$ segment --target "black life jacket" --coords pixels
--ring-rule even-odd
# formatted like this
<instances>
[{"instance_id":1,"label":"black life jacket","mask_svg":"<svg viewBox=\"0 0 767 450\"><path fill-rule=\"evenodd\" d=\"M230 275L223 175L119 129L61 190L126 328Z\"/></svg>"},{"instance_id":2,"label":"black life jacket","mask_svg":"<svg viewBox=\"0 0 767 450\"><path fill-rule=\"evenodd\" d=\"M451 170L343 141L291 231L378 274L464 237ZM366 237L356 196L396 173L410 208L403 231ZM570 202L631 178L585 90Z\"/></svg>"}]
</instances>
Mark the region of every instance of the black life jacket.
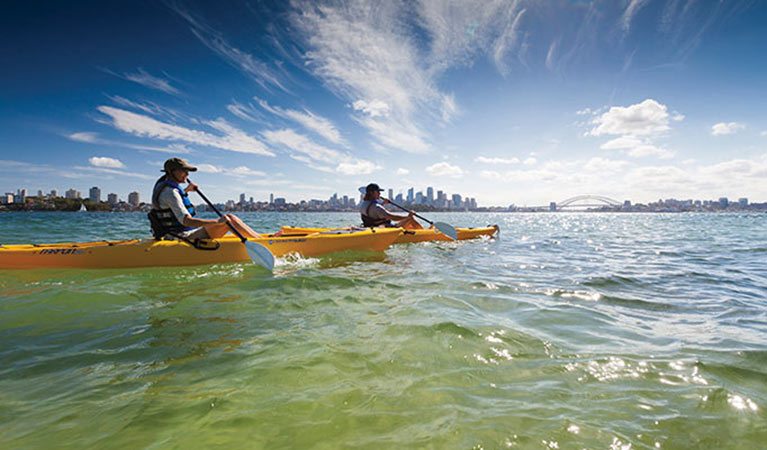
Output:
<instances>
[{"instance_id":1,"label":"black life jacket","mask_svg":"<svg viewBox=\"0 0 767 450\"><path fill-rule=\"evenodd\" d=\"M165 235L169 234L174 236L184 231L195 229L195 227L185 227L176 217L171 208L161 208L159 204L159 197L162 191L167 188L176 189L181 196L184 205L193 218L196 213L195 209L186 192L176 183L164 177L157 181L153 189L152 202L152 208L148 215L150 222L153 234L156 239L162 239Z\"/></svg>"},{"instance_id":2,"label":"black life jacket","mask_svg":"<svg viewBox=\"0 0 767 450\"><path fill-rule=\"evenodd\" d=\"M375 219L369 216L370 207L377 203L373 200L370 200L367 206L364 210L365 211L361 210L361 216L362 222L364 227L377 227L382 225L389 226L391 223L389 219L385 218Z\"/></svg>"}]
</instances>

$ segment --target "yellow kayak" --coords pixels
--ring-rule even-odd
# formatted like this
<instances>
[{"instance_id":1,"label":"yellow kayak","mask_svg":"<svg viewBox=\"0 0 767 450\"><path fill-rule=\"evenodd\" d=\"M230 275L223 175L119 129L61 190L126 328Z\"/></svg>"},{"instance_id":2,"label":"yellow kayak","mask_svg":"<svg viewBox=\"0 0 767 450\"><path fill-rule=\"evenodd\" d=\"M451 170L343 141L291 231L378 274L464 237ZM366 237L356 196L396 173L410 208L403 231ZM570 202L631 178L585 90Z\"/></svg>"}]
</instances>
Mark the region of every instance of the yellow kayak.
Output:
<instances>
[{"instance_id":1,"label":"yellow kayak","mask_svg":"<svg viewBox=\"0 0 767 450\"><path fill-rule=\"evenodd\" d=\"M203 241L208 249L199 249L183 241L144 239L109 242L72 243L27 245L0 245L0 269L75 268L127 268L165 266L187 266L250 261L245 247L237 237L227 236L220 239ZM250 239L268 248L275 257L295 253L305 257L313 257L341 251L383 251L391 245L403 231L399 228L357 231L334 231L303 233L283 232L283 236L266 235L261 239Z\"/></svg>"},{"instance_id":2,"label":"yellow kayak","mask_svg":"<svg viewBox=\"0 0 767 450\"><path fill-rule=\"evenodd\" d=\"M403 230L403 234L398 237L394 242L395 244L420 242L429 241L451 241L448 237L433 228L428 229L408 230ZM456 228L458 240L462 240L473 239L482 236L493 237L499 230L498 224L493 226L474 228ZM319 228L282 226L282 233L304 233L319 232L333 230L352 230L369 229L352 227L338 228ZM377 230L388 229L386 228L372 228Z\"/></svg>"}]
</instances>

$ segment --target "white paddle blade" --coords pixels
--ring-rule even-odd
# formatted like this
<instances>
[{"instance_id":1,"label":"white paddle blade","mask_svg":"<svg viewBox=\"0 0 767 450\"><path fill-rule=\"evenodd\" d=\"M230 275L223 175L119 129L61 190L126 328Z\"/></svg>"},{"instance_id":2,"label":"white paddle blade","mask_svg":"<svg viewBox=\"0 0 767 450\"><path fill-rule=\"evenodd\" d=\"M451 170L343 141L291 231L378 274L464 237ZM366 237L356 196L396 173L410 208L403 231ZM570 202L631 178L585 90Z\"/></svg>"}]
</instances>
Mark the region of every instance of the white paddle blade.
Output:
<instances>
[{"instance_id":1,"label":"white paddle blade","mask_svg":"<svg viewBox=\"0 0 767 450\"><path fill-rule=\"evenodd\" d=\"M253 262L265 268L270 271L273 271L275 260L274 256L268 248L259 243L250 241L244 242L248 255Z\"/></svg>"},{"instance_id":2,"label":"white paddle blade","mask_svg":"<svg viewBox=\"0 0 767 450\"><path fill-rule=\"evenodd\" d=\"M449 237L453 240L457 240L457 230L452 226L446 223L442 222L435 222L434 224L435 228L443 234Z\"/></svg>"}]
</instances>

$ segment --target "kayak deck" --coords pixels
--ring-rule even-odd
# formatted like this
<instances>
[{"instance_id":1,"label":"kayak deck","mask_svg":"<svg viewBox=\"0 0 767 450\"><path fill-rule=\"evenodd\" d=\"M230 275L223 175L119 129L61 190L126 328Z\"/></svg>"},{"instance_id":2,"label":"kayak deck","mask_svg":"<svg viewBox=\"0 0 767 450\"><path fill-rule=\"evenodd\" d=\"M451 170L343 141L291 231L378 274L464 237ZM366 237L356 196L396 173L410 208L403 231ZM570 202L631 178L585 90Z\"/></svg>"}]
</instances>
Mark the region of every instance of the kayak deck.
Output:
<instances>
[{"instance_id":1,"label":"kayak deck","mask_svg":"<svg viewBox=\"0 0 767 450\"><path fill-rule=\"evenodd\" d=\"M402 234L394 241L395 244L406 243L412 243L428 241L448 241L452 240L432 227L427 229L418 229L416 230L404 229ZM490 237L495 236L499 229L499 225L488 225L487 227L467 228L456 228L458 240L466 240L486 236ZM358 228L354 227L332 228L298 227L282 226L282 233L300 233L323 232L334 230L361 230L370 228ZM372 228L379 230L388 228Z\"/></svg>"},{"instance_id":2,"label":"kayak deck","mask_svg":"<svg viewBox=\"0 0 767 450\"><path fill-rule=\"evenodd\" d=\"M168 266L188 266L249 261L245 246L234 235L214 240L204 240L206 249L199 249L183 241L173 240L136 239L123 241L49 244L0 245L0 269L75 268L126 268ZM356 231L345 233L284 233L280 236L266 235L262 238L249 240L264 245L277 257L293 253L306 257L314 257L336 252L351 251L384 251L402 234L402 229L397 229Z\"/></svg>"}]
</instances>

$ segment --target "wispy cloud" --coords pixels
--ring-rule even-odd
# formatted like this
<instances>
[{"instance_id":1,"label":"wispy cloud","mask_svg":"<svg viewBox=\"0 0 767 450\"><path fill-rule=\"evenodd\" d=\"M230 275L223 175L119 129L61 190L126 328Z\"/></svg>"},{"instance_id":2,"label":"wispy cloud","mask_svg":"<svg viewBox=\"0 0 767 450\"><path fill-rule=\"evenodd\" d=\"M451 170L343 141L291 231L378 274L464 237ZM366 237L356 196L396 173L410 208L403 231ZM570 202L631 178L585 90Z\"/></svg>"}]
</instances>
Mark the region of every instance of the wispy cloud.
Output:
<instances>
[{"instance_id":1,"label":"wispy cloud","mask_svg":"<svg viewBox=\"0 0 767 450\"><path fill-rule=\"evenodd\" d=\"M283 91L289 92L282 80L286 75L270 62L266 62L253 55L230 44L220 32L177 2L170 1L170 7L190 24L192 33L206 46L233 67L237 69L263 88L268 91L275 87Z\"/></svg>"},{"instance_id":2,"label":"wispy cloud","mask_svg":"<svg viewBox=\"0 0 767 450\"><path fill-rule=\"evenodd\" d=\"M111 146L156 152L172 154L187 154L193 151L181 144L172 144L165 147L158 147L133 144L100 138L98 133L94 132L77 132L66 135L65 137L73 141L91 144Z\"/></svg>"},{"instance_id":3,"label":"wispy cloud","mask_svg":"<svg viewBox=\"0 0 767 450\"><path fill-rule=\"evenodd\" d=\"M177 88L173 87L167 79L154 76L150 74L141 68L140 67L136 73L124 73L123 76L128 80L137 83L146 87L167 93L173 95L181 95L181 92Z\"/></svg>"},{"instance_id":4,"label":"wispy cloud","mask_svg":"<svg viewBox=\"0 0 767 450\"><path fill-rule=\"evenodd\" d=\"M142 179L149 180L153 179L153 177L142 173L138 173L121 170L114 168L107 167L85 166L75 166L74 169L89 172L93 172L106 174L124 176Z\"/></svg>"},{"instance_id":5,"label":"wispy cloud","mask_svg":"<svg viewBox=\"0 0 767 450\"><path fill-rule=\"evenodd\" d=\"M255 176L261 177L266 176L266 173L262 171L254 170L246 166L239 166L232 168L226 168L214 165L203 163L196 166L200 172L205 173L224 174L243 178Z\"/></svg>"},{"instance_id":6,"label":"wispy cloud","mask_svg":"<svg viewBox=\"0 0 767 450\"><path fill-rule=\"evenodd\" d=\"M286 149L292 158L305 163L315 169L328 172L336 172L344 174L367 174L377 170L378 166L371 162L354 157L346 153L335 150L316 143L306 136L289 129L269 130L262 132L262 136L271 144ZM320 164L331 164L329 166Z\"/></svg>"},{"instance_id":7,"label":"wispy cloud","mask_svg":"<svg viewBox=\"0 0 767 450\"><path fill-rule=\"evenodd\" d=\"M430 118L440 120L456 108L452 97L438 89L411 36L404 34L401 25L403 11L398 2L355 2L344 5L317 5L303 1L299 6L300 13L292 18L304 37L309 50L305 54L311 71L324 81L326 86L361 113L355 118L381 144L387 147L412 152L427 152L431 147L426 134L418 123Z\"/></svg>"},{"instance_id":8,"label":"wispy cloud","mask_svg":"<svg viewBox=\"0 0 767 450\"><path fill-rule=\"evenodd\" d=\"M515 164L520 162L519 158L513 157L514 158L509 158L489 157L479 156L474 159L475 163L476 162L487 164Z\"/></svg>"},{"instance_id":9,"label":"wispy cloud","mask_svg":"<svg viewBox=\"0 0 767 450\"><path fill-rule=\"evenodd\" d=\"M273 106L264 100L254 97L254 99L263 110L279 117L290 120L299 124L334 144L347 146L336 126L328 119L314 113L307 109L302 111L283 108L279 106ZM254 105L250 104L246 105L236 102L227 106L228 110L241 119L257 122L265 122L264 116Z\"/></svg>"},{"instance_id":10,"label":"wispy cloud","mask_svg":"<svg viewBox=\"0 0 767 450\"><path fill-rule=\"evenodd\" d=\"M168 79L162 78L151 74L139 67L135 73L126 72L121 74L108 69L101 69L105 72L115 76L141 85L148 88L176 96L183 96L182 92L172 85Z\"/></svg>"},{"instance_id":11,"label":"wispy cloud","mask_svg":"<svg viewBox=\"0 0 767 450\"><path fill-rule=\"evenodd\" d=\"M236 152L262 155L267 156L276 156L273 152L267 150L264 144L241 130L233 126L221 118L202 122L207 126L219 131L219 135L163 122L147 116L108 106L100 106L96 108L111 119L110 125L121 131L138 136L161 140L178 141Z\"/></svg>"},{"instance_id":12,"label":"wispy cloud","mask_svg":"<svg viewBox=\"0 0 767 450\"><path fill-rule=\"evenodd\" d=\"M723 135L734 134L739 132L745 130L746 126L745 124L734 122L724 123L723 121L712 126L711 134L715 136L719 135Z\"/></svg>"}]
</instances>

